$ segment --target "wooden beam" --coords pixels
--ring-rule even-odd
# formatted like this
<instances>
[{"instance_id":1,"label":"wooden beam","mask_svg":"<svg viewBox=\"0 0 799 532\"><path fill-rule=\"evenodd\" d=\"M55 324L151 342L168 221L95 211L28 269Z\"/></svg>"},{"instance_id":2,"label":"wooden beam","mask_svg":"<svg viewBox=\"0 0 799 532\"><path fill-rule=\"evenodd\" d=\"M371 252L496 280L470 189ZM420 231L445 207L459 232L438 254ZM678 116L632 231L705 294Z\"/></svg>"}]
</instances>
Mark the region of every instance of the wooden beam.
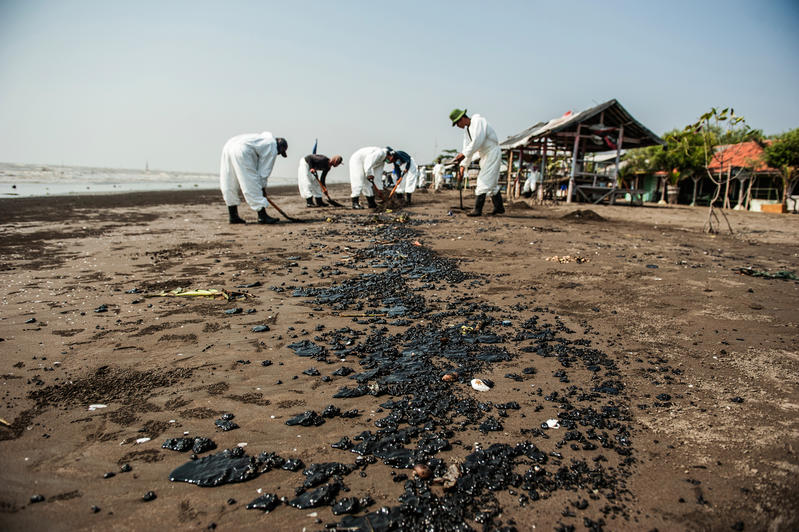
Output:
<instances>
[{"instance_id":1,"label":"wooden beam","mask_svg":"<svg viewBox=\"0 0 799 532\"><path fill-rule=\"evenodd\" d=\"M624 126L622 125L619 132L619 136L617 140L617 147L615 160L615 164L614 179L612 188L617 188L619 170L620 158L620 153L624 139Z\"/></svg>"},{"instance_id":2,"label":"wooden beam","mask_svg":"<svg viewBox=\"0 0 799 532\"><path fill-rule=\"evenodd\" d=\"M508 155L507 170L507 191L510 195L510 186L512 170L513 163L514 151L510 150Z\"/></svg>"},{"instance_id":3,"label":"wooden beam","mask_svg":"<svg viewBox=\"0 0 799 532\"><path fill-rule=\"evenodd\" d=\"M575 137L572 153L572 161L571 172L568 186L567 197L567 204L572 202L572 197L574 190L575 180L575 176L577 165L577 159L579 155L580 133L582 124L578 124L578 128Z\"/></svg>"}]
</instances>

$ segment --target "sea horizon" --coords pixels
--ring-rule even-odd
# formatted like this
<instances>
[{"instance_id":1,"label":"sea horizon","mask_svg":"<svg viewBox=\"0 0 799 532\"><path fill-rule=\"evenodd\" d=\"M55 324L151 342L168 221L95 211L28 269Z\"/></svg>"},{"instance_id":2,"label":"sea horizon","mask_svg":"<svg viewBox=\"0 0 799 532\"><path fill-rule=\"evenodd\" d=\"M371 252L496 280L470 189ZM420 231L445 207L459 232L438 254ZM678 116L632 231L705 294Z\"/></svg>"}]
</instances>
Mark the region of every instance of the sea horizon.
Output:
<instances>
[{"instance_id":1,"label":"sea horizon","mask_svg":"<svg viewBox=\"0 0 799 532\"><path fill-rule=\"evenodd\" d=\"M218 173L148 169L138 169L58 165L35 163L18 163L0 162L0 198L77 195L196 189L214 189L219 187L219 178ZM268 181L269 186L295 185L297 181L296 176L271 176ZM329 183L346 182L344 178Z\"/></svg>"}]
</instances>

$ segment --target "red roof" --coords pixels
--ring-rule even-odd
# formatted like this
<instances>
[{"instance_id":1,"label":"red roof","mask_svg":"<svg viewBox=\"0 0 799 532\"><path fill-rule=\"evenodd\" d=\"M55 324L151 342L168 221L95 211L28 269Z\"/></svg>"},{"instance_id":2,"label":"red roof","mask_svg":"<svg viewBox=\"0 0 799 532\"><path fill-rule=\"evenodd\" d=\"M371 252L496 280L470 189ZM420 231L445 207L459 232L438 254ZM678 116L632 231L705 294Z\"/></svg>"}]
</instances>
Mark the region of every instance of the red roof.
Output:
<instances>
[{"instance_id":1,"label":"red roof","mask_svg":"<svg viewBox=\"0 0 799 532\"><path fill-rule=\"evenodd\" d=\"M709 166L710 170L715 172L724 171L731 167L735 168L754 167L755 172L777 171L767 166L763 160L764 149L755 141L750 141L731 145L724 145L718 146L715 154Z\"/></svg>"}]
</instances>

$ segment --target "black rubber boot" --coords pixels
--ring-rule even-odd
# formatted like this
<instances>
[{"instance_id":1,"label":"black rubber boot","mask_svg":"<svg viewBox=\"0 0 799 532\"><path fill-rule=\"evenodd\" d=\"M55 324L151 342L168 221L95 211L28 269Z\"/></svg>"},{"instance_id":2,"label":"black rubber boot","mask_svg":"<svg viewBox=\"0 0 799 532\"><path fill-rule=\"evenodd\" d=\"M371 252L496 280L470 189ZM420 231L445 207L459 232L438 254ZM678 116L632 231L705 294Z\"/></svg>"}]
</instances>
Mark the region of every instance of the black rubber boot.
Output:
<instances>
[{"instance_id":1,"label":"black rubber boot","mask_svg":"<svg viewBox=\"0 0 799 532\"><path fill-rule=\"evenodd\" d=\"M367 196L367 201L369 208L377 208L377 205L374 196Z\"/></svg>"},{"instance_id":2,"label":"black rubber boot","mask_svg":"<svg viewBox=\"0 0 799 532\"><path fill-rule=\"evenodd\" d=\"M306 199L306 207L315 207L314 203L313 202L313 198L311 197L307 198Z\"/></svg>"},{"instance_id":3,"label":"black rubber boot","mask_svg":"<svg viewBox=\"0 0 799 532\"><path fill-rule=\"evenodd\" d=\"M237 210L237 206L228 206L229 216L229 224L246 224L246 221L239 216Z\"/></svg>"},{"instance_id":4,"label":"black rubber boot","mask_svg":"<svg viewBox=\"0 0 799 532\"><path fill-rule=\"evenodd\" d=\"M467 214L467 216L472 217L478 217L482 215L482 211L486 198L486 194L477 195L475 201L474 209Z\"/></svg>"},{"instance_id":5,"label":"black rubber boot","mask_svg":"<svg viewBox=\"0 0 799 532\"><path fill-rule=\"evenodd\" d=\"M325 207L329 205L323 201L322 197L315 197L315 201L317 206L320 207Z\"/></svg>"},{"instance_id":6,"label":"black rubber boot","mask_svg":"<svg viewBox=\"0 0 799 532\"><path fill-rule=\"evenodd\" d=\"M359 197L353 197L352 200L352 208L358 210L363 209L359 202Z\"/></svg>"},{"instance_id":7,"label":"black rubber boot","mask_svg":"<svg viewBox=\"0 0 799 532\"><path fill-rule=\"evenodd\" d=\"M405 193L405 201L407 205L411 205L412 201L411 202L412 194L410 193Z\"/></svg>"},{"instance_id":8,"label":"black rubber boot","mask_svg":"<svg viewBox=\"0 0 799 532\"><path fill-rule=\"evenodd\" d=\"M280 220L277 218L275 218L268 215L265 208L258 211L258 224L275 224Z\"/></svg>"},{"instance_id":9,"label":"black rubber boot","mask_svg":"<svg viewBox=\"0 0 799 532\"><path fill-rule=\"evenodd\" d=\"M491 214L494 215L501 214L505 212L502 197L500 192L498 192L493 196L491 197L493 204L494 208Z\"/></svg>"}]
</instances>

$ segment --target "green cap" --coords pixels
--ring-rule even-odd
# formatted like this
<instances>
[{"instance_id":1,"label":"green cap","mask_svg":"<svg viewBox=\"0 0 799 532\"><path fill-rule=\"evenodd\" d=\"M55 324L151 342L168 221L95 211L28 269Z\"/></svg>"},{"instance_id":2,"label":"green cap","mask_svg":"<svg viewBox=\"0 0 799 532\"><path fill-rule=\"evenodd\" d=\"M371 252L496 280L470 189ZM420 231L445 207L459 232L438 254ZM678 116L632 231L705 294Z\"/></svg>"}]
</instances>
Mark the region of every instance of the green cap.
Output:
<instances>
[{"instance_id":1,"label":"green cap","mask_svg":"<svg viewBox=\"0 0 799 532\"><path fill-rule=\"evenodd\" d=\"M465 115L466 115L467 110L466 109L462 110L456 108L450 113L449 117L452 122L452 124L453 128L461 118Z\"/></svg>"}]
</instances>

